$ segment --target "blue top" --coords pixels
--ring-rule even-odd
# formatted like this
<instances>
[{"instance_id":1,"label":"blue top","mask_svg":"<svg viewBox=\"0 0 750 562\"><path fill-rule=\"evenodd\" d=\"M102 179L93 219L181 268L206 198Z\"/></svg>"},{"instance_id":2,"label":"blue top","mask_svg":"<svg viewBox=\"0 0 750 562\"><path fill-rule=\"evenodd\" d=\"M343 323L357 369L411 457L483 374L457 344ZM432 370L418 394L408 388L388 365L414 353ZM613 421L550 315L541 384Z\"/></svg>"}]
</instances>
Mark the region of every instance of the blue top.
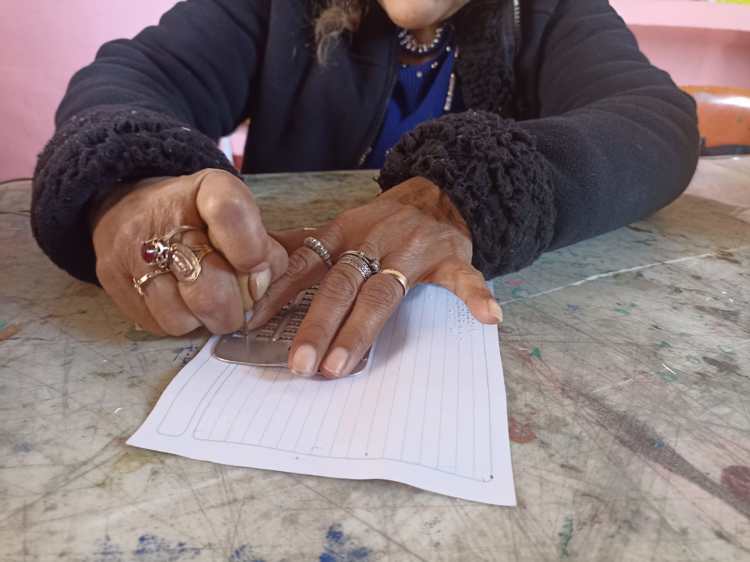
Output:
<instances>
[{"instance_id":1,"label":"blue top","mask_svg":"<svg viewBox=\"0 0 750 562\"><path fill-rule=\"evenodd\" d=\"M420 123L439 117L445 113L444 109L455 59L453 50L442 49L439 55L434 59L418 65L402 66L399 71L398 79L387 107L383 124L377 139L363 165L366 168L381 168L384 163L387 151L394 146L403 134L414 129ZM455 85L450 112L463 111L463 101L460 96L459 88Z\"/></svg>"}]
</instances>

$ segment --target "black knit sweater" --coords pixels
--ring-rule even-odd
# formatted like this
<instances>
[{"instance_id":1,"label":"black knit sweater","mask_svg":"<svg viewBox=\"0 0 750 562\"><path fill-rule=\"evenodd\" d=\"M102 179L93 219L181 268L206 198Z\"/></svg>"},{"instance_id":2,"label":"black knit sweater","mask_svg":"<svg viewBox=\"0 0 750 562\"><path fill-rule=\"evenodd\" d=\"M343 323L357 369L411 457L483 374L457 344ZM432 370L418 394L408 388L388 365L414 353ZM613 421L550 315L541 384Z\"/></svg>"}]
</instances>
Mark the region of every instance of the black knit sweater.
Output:
<instances>
[{"instance_id":1,"label":"black knit sweater","mask_svg":"<svg viewBox=\"0 0 750 562\"><path fill-rule=\"evenodd\" d=\"M605 0L527 0L523 5L521 40L515 38L509 0L473 0L454 18L460 53L456 68L467 111L426 122L404 136L388 157L379 179L384 190L416 175L428 177L444 190L462 213L472 232L475 264L489 277L525 267L543 252L582 240L639 219L672 201L687 185L697 164L698 142L694 102L675 87L668 75L648 63L622 21ZM245 173L353 169L376 137L397 68L396 30L379 7L373 6L356 34L340 38L323 67L313 57L311 20L316 6L311 0L187 0L166 13L158 26L147 28L134 39L111 42L102 47L93 63L76 74L57 113L57 132L40 156L33 184L32 227L39 244L55 263L80 279L96 282L95 259L86 214L117 185L148 177L187 174L209 167L233 170L214 142L247 117L253 119L245 154Z\"/></svg>"}]
</instances>

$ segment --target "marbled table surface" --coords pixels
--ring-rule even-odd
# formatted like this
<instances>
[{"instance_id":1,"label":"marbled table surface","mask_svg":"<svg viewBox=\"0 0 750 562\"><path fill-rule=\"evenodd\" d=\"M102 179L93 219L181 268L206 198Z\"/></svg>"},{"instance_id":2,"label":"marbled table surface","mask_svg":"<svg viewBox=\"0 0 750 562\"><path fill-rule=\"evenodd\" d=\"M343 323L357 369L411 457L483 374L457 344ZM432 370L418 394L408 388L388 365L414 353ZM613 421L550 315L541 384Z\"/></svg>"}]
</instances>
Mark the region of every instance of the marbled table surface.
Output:
<instances>
[{"instance_id":1,"label":"marbled table surface","mask_svg":"<svg viewBox=\"0 0 750 562\"><path fill-rule=\"evenodd\" d=\"M113 562L205 560L229 562L356 561L548 561L750 561L750 160L703 161L688 193L648 220L543 257L529 269L494 281L507 318L501 331L518 508L498 508L440 496L390 482L336 480L222 466L131 448L123 443L145 417L167 383L207 338L203 333L180 339L146 337L122 318L100 289L76 281L54 267L35 246L28 223L30 184L16 181L0 188L0 562L68 560ZM369 200L376 192L371 172L250 177L249 181L272 229L323 222L342 209Z\"/></svg>"}]
</instances>

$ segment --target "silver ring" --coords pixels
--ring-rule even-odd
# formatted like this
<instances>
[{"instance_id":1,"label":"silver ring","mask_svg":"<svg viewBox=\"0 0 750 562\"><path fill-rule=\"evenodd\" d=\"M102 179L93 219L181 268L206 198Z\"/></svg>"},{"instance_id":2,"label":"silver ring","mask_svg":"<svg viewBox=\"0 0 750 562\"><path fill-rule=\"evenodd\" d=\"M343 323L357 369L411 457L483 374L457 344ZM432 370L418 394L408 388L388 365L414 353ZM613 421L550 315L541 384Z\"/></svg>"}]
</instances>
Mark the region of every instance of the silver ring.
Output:
<instances>
[{"instance_id":1,"label":"silver ring","mask_svg":"<svg viewBox=\"0 0 750 562\"><path fill-rule=\"evenodd\" d=\"M358 271L365 281L374 274L368 262L364 259L354 253L344 253L337 262L337 264L343 264L352 267Z\"/></svg>"},{"instance_id":2,"label":"silver ring","mask_svg":"<svg viewBox=\"0 0 750 562\"><path fill-rule=\"evenodd\" d=\"M408 280L406 276L401 272L394 269L389 269L387 268L380 271L380 274L389 275L396 279L403 288L404 296L408 293L409 287Z\"/></svg>"},{"instance_id":3,"label":"silver ring","mask_svg":"<svg viewBox=\"0 0 750 562\"><path fill-rule=\"evenodd\" d=\"M324 262L330 269L333 265L330 253L322 242L318 239L314 237L310 236L305 238L303 242L304 246L314 251Z\"/></svg>"},{"instance_id":4,"label":"silver ring","mask_svg":"<svg viewBox=\"0 0 750 562\"><path fill-rule=\"evenodd\" d=\"M349 256L354 256L366 262L370 269L373 274L379 273L381 269L381 264L377 258L372 258L368 256L363 252L358 250L350 250L342 253L340 257Z\"/></svg>"}]
</instances>

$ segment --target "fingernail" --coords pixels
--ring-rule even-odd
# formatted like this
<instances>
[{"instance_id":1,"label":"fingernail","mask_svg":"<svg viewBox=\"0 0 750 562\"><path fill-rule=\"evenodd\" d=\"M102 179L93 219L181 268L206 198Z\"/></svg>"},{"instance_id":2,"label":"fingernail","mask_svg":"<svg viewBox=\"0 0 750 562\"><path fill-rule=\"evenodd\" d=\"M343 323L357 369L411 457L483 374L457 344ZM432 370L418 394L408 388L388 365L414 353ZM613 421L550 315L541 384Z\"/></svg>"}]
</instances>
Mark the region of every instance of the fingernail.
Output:
<instances>
[{"instance_id":1,"label":"fingernail","mask_svg":"<svg viewBox=\"0 0 750 562\"><path fill-rule=\"evenodd\" d=\"M499 304L494 300L488 300L488 310L490 315L495 318L498 324L502 323L503 319L503 313L501 308Z\"/></svg>"},{"instance_id":2,"label":"fingernail","mask_svg":"<svg viewBox=\"0 0 750 562\"><path fill-rule=\"evenodd\" d=\"M309 376L315 374L315 369L317 360L317 356L314 348L308 344L302 344L295 352L292 358L291 365L291 369L293 373L302 376Z\"/></svg>"},{"instance_id":3,"label":"fingernail","mask_svg":"<svg viewBox=\"0 0 750 562\"><path fill-rule=\"evenodd\" d=\"M337 347L325 359L322 366L325 371L337 377L341 375L347 363L349 357L349 353L345 348Z\"/></svg>"},{"instance_id":4,"label":"fingernail","mask_svg":"<svg viewBox=\"0 0 750 562\"><path fill-rule=\"evenodd\" d=\"M250 289L252 296L255 301L259 300L264 296L270 285L271 279L271 271L269 267L258 272L250 274Z\"/></svg>"},{"instance_id":5,"label":"fingernail","mask_svg":"<svg viewBox=\"0 0 750 562\"><path fill-rule=\"evenodd\" d=\"M251 310L254 306L254 300L250 293L249 287L250 281L248 275L238 275L238 281L240 288L242 298L243 306L243 310L247 311Z\"/></svg>"}]
</instances>

